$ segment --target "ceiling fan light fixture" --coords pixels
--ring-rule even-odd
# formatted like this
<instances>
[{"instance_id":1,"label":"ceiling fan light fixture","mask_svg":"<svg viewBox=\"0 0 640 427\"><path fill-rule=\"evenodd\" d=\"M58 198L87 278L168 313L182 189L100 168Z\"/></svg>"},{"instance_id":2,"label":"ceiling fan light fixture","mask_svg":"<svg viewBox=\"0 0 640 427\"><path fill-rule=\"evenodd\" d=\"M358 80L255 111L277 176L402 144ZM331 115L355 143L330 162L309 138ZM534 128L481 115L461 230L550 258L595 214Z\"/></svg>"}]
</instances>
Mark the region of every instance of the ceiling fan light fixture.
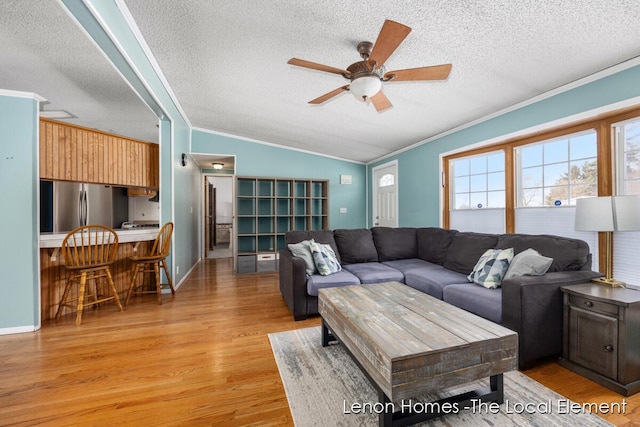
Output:
<instances>
[{"instance_id":1,"label":"ceiling fan light fixture","mask_svg":"<svg viewBox=\"0 0 640 427\"><path fill-rule=\"evenodd\" d=\"M359 100L367 100L376 95L380 91L382 87L382 83L378 76L363 76L357 78L352 81L349 87L349 91Z\"/></svg>"}]
</instances>

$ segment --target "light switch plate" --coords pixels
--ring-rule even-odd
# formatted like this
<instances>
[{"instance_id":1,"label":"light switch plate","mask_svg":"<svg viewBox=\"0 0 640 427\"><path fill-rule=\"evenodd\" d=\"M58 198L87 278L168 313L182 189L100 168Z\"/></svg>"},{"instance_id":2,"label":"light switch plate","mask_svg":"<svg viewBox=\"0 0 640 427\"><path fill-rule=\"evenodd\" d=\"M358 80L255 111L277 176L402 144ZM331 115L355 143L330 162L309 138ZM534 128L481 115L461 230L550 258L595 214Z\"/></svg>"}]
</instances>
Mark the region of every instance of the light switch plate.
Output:
<instances>
[{"instance_id":1,"label":"light switch plate","mask_svg":"<svg viewBox=\"0 0 640 427\"><path fill-rule=\"evenodd\" d=\"M348 185L352 184L352 175L340 175L340 184L344 185Z\"/></svg>"},{"instance_id":2,"label":"light switch plate","mask_svg":"<svg viewBox=\"0 0 640 427\"><path fill-rule=\"evenodd\" d=\"M343 208L340 208L339 212L342 214L347 213L347 208L345 207L341 207Z\"/></svg>"}]
</instances>

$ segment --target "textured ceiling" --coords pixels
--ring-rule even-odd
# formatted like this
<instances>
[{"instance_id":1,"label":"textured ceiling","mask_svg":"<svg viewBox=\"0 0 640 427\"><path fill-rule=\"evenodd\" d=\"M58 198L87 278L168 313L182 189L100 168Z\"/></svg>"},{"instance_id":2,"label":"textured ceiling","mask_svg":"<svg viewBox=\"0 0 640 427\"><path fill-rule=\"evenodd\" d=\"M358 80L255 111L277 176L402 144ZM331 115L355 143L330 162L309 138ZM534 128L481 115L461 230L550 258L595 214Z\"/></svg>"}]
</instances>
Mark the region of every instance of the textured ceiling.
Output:
<instances>
[{"instance_id":1,"label":"textured ceiling","mask_svg":"<svg viewBox=\"0 0 640 427\"><path fill-rule=\"evenodd\" d=\"M34 92L47 99L49 103L41 107L46 110L65 110L77 117L65 122L73 123L147 141L158 142L157 118L132 90L101 53L55 0L1 0L0 7L0 89Z\"/></svg>"},{"instance_id":2,"label":"textured ceiling","mask_svg":"<svg viewBox=\"0 0 640 427\"><path fill-rule=\"evenodd\" d=\"M226 1L125 0L130 11L193 126L366 162L621 62L640 55L640 3L636 0L563 1L473 1L427 0L393 1L316 0L308 1ZM347 94L317 107L306 102L347 83L341 76L289 66L286 60L295 57L341 68L360 60L355 47L362 40L375 41L385 18L408 25L413 30L386 63L390 70L449 63L454 67L446 82L388 83L383 89L395 107L381 114Z\"/></svg>"},{"instance_id":3,"label":"textured ceiling","mask_svg":"<svg viewBox=\"0 0 640 427\"><path fill-rule=\"evenodd\" d=\"M192 126L357 161L366 162L640 55L640 4L637 0L473 1L468 0L342 1L160 0L124 0ZM65 109L79 117L73 122L147 140L157 141L156 119L55 1L25 0L0 1L0 88L35 92L50 100L49 109ZM384 91L395 107L382 113L346 94L317 107L306 102L347 83L341 76L289 66L286 60L295 57L341 68L360 60L355 47L363 39L374 42L385 19L396 20L414 29L386 63L389 70L453 63L448 81L385 84Z\"/></svg>"}]
</instances>

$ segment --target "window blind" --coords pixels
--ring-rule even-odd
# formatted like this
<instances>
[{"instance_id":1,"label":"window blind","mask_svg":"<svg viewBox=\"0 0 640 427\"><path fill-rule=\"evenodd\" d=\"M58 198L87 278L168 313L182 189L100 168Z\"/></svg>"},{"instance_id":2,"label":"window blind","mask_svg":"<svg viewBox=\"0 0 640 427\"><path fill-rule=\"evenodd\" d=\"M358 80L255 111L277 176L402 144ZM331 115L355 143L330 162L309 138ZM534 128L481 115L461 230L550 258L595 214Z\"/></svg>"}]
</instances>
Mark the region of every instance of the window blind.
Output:
<instances>
[{"instance_id":1,"label":"window blind","mask_svg":"<svg viewBox=\"0 0 640 427\"><path fill-rule=\"evenodd\" d=\"M450 211L450 228L460 231L478 232L485 233L501 234L505 233L505 209L467 209L463 210L454 210Z\"/></svg>"},{"instance_id":2,"label":"window blind","mask_svg":"<svg viewBox=\"0 0 640 427\"><path fill-rule=\"evenodd\" d=\"M515 211L515 232L527 234L548 234L583 240L588 244L592 255L592 269L599 272L598 263L598 232L574 231L575 207L571 206L563 207L517 208Z\"/></svg>"},{"instance_id":3,"label":"window blind","mask_svg":"<svg viewBox=\"0 0 640 427\"><path fill-rule=\"evenodd\" d=\"M613 278L626 283L634 287L640 287L640 267L638 264L638 255L640 252L640 232L615 232L613 238L614 243L613 248Z\"/></svg>"}]
</instances>

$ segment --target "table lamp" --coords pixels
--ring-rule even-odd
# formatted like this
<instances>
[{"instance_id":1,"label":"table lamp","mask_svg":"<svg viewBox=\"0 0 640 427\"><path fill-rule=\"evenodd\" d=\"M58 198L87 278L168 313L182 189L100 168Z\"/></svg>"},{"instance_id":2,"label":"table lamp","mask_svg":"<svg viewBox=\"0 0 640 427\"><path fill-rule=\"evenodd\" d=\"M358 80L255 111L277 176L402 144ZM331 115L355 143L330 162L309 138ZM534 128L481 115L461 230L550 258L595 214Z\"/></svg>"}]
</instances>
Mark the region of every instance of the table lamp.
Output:
<instances>
[{"instance_id":1,"label":"table lamp","mask_svg":"<svg viewBox=\"0 0 640 427\"><path fill-rule=\"evenodd\" d=\"M605 232L605 277L594 279L592 281L614 287L625 287L625 283L613 279L613 243L612 236L613 232L626 231L640 231L640 196L633 195L631 196L608 196L577 199L576 204L575 230Z\"/></svg>"}]
</instances>

